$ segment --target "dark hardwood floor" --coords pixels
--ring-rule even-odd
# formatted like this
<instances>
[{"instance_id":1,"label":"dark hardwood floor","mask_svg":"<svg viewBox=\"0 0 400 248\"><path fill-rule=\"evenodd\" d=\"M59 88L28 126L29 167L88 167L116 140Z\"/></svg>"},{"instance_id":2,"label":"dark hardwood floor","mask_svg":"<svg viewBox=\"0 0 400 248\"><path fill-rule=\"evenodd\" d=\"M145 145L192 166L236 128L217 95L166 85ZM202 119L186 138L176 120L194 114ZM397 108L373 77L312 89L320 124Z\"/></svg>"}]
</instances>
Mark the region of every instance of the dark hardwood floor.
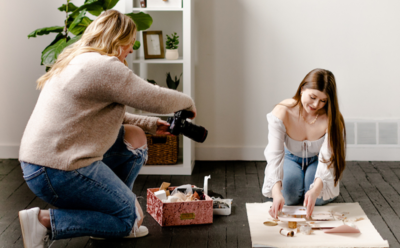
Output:
<instances>
[{"instance_id":1,"label":"dark hardwood floor","mask_svg":"<svg viewBox=\"0 0 400 248\"><path fill-rule=\"evenodd\" d=\"M170 182L175 186L189 183L202 187L205 175L210 175L209 188L227 198L233 198L232 214L228 216L214 216L214 223L205 225L170 227L161 227L147 212L143 224L148 227L150 234L146 237L128 240L116 240L98 241L83 237L56 241L51 248L70 248L149 247L154 247L158 248L169 247L173 248L186 247L194 248L199 247L251 247L250 231L248 226L245 203L266 201L261 192L265 166L266 162L232 161L198 161L191 176L140 175L134 185L133 192L140 196L139 201L143 209L146 210L146 189L160 186L163 181ZM400 162L348 162L341 184L341 193L335 202L358 202L383 238L389 241L390 247L400 247ZM35 196L27 186L22 177L21 169L17 160L0 160L0 248L22 248L23 246L18 215L19 210L38 206L45 209L51 206Z\"/></svg>"}]
</instances>

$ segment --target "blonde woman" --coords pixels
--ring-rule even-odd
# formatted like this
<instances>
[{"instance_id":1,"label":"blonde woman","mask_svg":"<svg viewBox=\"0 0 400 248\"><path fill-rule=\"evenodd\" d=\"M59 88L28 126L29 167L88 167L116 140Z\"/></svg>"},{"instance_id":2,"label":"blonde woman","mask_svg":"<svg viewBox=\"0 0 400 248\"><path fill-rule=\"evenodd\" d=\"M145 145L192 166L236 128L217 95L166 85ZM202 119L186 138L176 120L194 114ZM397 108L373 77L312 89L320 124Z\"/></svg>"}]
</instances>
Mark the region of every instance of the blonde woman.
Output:
<instances>
[{"instance_id":1,"label":"blonde woman","mask_svg":"<svg viewBox=\"0 0 400 248\"><path fill-rule=\"evenodd\" d=\"M41 210L37 208L20 211L19 215L25 247L43 247L43 240L48 233L53 240L84 236L90 236L102 238L139 237L147 235L148 229L142 225L143 213L132 190L134 182L147 157L147 145L144 131L156 134L167 134L168 123L157 118L133 115L125 112L125 106L161 114L169 113L184 109L191 111L196 115L195 105L191 98L179 92L152 85L135 75L126 65L125 57L131 53L136 34L136 26L130 18L114 10L107 10L88 26L81 39L61 53L49 72L38 79L38 88L43 89L27 125L22 139L19 158L27 184L36 195L59 209Z\"/></svg>"},{"instance_id":2,"label":"blonde woman","mask_svg":"<svg viewBox=\"0 0 400 248\"><path fill-rule=\"evenodd\" d=\"M273 205L269 211L270 215L276 218L284 205L303 205L307 207L307 218L311 215L315 205L324 205L334 200L339 194L339 181L345 168L345 141L346 135L344 121L339 109L335 78L331 71L321 69L315 69L308 73L300 84L293 98L284 100L274 108L272 112L267 115L269 133L268 138L269 142L265 150L265 156L268 163L265 170L265 177L262 192L264 196L273 198Z\"/></svg>"}]
</instances>

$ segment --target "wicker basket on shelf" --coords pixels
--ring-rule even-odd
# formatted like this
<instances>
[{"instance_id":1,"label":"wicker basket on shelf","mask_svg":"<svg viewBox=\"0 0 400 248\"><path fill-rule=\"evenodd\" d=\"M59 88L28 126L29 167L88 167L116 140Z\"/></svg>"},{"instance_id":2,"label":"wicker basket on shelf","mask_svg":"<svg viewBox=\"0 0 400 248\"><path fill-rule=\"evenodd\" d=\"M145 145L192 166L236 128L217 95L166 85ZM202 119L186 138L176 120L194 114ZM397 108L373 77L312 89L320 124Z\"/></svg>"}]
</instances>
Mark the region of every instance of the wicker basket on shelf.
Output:
<instances>
[{"instance_id":1,"label":"wicker basket on shelf","mask_svg":"<svg viewBox=\"0 0 400 248\"><path fill-rule=\"evenodd\" d=\"M179 147L179 143L178 136L164 135L154 135L146 134L148 147L148 160L146 165L163 165L176 164L178 160Z\"/></svg>"}]
</instances>

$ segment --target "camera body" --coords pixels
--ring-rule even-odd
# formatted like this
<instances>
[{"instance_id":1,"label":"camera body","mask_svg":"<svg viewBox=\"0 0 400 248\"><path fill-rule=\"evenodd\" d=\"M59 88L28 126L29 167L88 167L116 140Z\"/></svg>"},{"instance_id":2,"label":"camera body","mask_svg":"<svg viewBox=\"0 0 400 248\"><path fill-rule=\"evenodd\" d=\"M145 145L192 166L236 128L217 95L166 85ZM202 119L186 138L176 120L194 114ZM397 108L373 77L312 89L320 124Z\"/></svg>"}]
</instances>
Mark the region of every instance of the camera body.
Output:
<instances>
[{"instance_id":1,"label":"camera body","mask_svg":"<svg viewBox=\"0 0 400 248\"><path fill-rule=\"evenodd\" d=\"M208 132L204 127L200 126L198 126L186 120L188 118L192 118L193 116L193 112L185 110L180 110L182 111L175 112L174 117L170 117L166 120L170 125L168 130L171 134L176 135L182 134L192 139L197 142L203 143L205 140L207 136Z\"/></svg>"}]
</instances>

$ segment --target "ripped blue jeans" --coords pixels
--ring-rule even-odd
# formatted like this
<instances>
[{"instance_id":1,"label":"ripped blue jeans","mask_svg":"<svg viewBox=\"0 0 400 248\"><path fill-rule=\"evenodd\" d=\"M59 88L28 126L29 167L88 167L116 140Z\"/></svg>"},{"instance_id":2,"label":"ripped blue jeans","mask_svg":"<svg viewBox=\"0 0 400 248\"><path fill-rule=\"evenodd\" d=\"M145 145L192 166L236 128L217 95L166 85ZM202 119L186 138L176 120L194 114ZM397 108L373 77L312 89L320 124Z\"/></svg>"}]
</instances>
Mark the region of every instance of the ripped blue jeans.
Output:
<instances>
[{"instance_id":1,"label":"ripped blue jeans","mask_svg":"<svg viewBox=\"0 0 400 248\"><path fill-rule=\"evenodd\" d=\"M135 205L136 195L132 192L132 188L141 168L147 159L147 147L133 150L129 148L129 144L124 140L125 128L121 126L116 142L104 155L103 160L95 162L88 166L71 171L63 171L21 161L24 178L32 192L45 201L57 207L59 209L50 209L51 239L56 240L84 236L92 236L110 238L122 237L129 235L133 228L137 228L137 222L141 218Z\"/></svg>"}]
</instances>

